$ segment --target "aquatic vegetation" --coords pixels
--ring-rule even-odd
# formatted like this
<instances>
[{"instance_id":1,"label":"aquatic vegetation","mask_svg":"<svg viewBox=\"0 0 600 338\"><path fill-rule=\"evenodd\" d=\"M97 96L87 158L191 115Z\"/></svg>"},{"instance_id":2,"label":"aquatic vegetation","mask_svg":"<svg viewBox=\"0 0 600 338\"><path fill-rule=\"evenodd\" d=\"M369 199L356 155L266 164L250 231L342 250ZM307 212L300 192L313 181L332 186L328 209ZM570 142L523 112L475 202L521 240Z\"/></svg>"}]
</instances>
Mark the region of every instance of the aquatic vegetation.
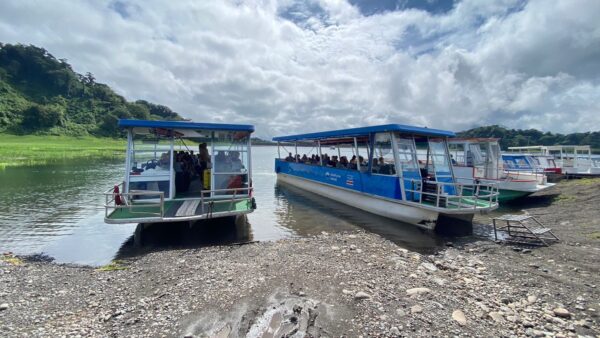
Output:
<instances>
[{"instance_id":1,"label":"aquatic vegetation","mask_svg":"<svg viewBox=\"0 0 600 338\"><path fill-rule=\"evenodd\" d=\"M564 194L564 193L555 196L552 201L554 203L565 203L572 202L576 200L576 197L572 195Z\"/></svg>"},{"instance_id":2,"label":"aquatic vegetation","mask_svg":"<svg viewBox=\"0 0 600 338\"><path fill-rule=\"evenodd\" d=\"M121 260L113 260L108 264L103 266L96 269L96 271L113 271L126 270L129 268L123 264L125 264L125 262Z\"/></svg>"},{"instance_id":3,"label":"aquatic vegetation","mask_svg":"<svg viewBox=\"0 0 600 338\"><path fill-rule=\"evenodd\" d=\"M588 186L598 184L600 184L600 178L584 178L580 179L575 179L567 182L565 183L569 185L580 186Z\"/></svg>"},{"instance_id":4,"label":"aquatic vegetation","mask_svg":"<svg viewBox=\"0 0 600 338\"><path fill-rule=\"evenodd\" d=\"M4 169L8 167L42 165L59 160L79 158L119 158L124 156L125 141L123 140L108 138L84 137L52 136L46 136L28 135L24 136L5 134L0 134L0 170Z\"/></svg>"},{"instance_id":5,"label":"aquatic vegetation","mask_svg":"<svg viewBox=\"0 0 600 338\"><path fill-rule=\"evenodd\" d=\"M5 254L1 256L0 257L0 261L2 261L12 265L19 265L23 264L23 261L19 258L11 254Z\"/></svg>"}]
</instances>

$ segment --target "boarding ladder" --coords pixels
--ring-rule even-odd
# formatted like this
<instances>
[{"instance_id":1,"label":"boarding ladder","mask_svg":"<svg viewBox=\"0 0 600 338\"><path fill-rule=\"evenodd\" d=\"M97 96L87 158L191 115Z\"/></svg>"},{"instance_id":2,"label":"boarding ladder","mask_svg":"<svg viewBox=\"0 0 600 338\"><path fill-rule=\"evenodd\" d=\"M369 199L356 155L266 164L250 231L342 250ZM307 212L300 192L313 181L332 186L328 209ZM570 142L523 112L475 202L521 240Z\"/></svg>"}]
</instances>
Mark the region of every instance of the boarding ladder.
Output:
<instances>
[{"instance_id":1,"label":"boarding ladder","mask_svg":"<svg viewBox=\"0 0 600 338\"><path fill-rule=\"evenodd\" d=\"M536 245L549 246L548 241L559 241L558 237L552 233L551 229L546 227L534 217L530 215L520 215L507 214L493 218L493 224L495 240L498 241L498 232L504 232L508 235L504 241L522 244Z\"/></svg>"}]
</instances>

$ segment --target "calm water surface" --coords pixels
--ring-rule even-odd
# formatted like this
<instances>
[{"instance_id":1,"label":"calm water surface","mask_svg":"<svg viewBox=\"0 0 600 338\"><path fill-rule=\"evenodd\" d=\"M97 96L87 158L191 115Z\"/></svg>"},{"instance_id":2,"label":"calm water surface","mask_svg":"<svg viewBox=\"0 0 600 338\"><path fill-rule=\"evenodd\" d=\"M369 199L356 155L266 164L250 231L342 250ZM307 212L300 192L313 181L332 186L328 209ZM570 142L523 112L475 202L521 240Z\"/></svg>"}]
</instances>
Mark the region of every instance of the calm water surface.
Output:
<instances>
[{"instance_id":1,"label":"calm water surface","mask_svg":"<svg viewBox=\"0 0 600 338\"><path fill-rule=\"evenodd\" d=\"M133 235L138 225L132 224L110 225L103 222L102 193L122 179L124 168L123 161L100 161L78 160L33 167L8 168L0 172L0 253L9 251L19 254L43 254L53 258L58 262L98 265L104 264L116 257L138 255L148 251L171 247L189 247L251 241L264 241L318 234L322 232L352 231L361 229L379 234L409 249L431 253L444 243L442 239L412 226L363 212L295 188L276 184L276 177L273 171L273 160L277 152L276 147L253 147L253 179L258 209L248 216L247 222L240 224L232 224L220 221L200 222L191 227L187 223L157 224L144 228L141 243L135 243Z\"/></svg>"}]
</instances>

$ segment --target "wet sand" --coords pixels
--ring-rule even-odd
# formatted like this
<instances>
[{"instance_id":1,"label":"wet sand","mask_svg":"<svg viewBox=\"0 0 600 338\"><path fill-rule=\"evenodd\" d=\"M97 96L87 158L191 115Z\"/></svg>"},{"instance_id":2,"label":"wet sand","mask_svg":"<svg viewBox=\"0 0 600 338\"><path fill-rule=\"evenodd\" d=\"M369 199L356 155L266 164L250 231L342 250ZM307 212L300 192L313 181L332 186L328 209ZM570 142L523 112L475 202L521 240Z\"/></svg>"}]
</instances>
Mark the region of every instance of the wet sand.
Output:
<instances>
[{"instance_id":1,"label":"wet sand","mask_svg":"<svg viewBox=\"0 0 600 338\"><path fill-rule=\"evenodd\" d=\"M151 337L167 336L184 337L224 337L443 336L470 336L599 337L600 330L600 180L575 180L561 183L550 190L516 204L551 228L561 241L548 247L527 247L498 243L483 237L453 238L450 246L431 256L408 251L377 235L366 233L323 234L313 237L238 245L162 251L129 258L107 269L62 265L5 255L0 262L0 337L36 336ZM480 223L489 223L489 215L476 217ZM477 233L489 233L490 227L480 226Z\"/></svg>"}]
</instances>

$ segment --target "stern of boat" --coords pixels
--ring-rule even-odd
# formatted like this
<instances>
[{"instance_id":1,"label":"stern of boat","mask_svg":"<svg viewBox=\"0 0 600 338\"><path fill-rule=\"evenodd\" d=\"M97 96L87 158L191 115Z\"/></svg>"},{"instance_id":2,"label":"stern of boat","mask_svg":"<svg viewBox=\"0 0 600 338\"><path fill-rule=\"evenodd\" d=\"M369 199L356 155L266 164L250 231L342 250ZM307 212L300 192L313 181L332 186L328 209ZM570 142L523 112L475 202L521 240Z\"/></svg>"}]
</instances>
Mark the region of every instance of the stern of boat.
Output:
<instances>
[{"instance_id":1,"label":"stern of boat","mask_svg":"<svg viewBox=\"0 0 600 338\"><path fill-rule=\"evenodd\" d=\"M105 192L105 215L104 219L107 224L152 223L190 221L243 215L253 212L256 207L255 201L251 193L253 188L240 188L205 191L197 197L167 200L162 191L131 191L127 193L119 193L120 189L113 188ZM123 184L115 186L120 188Z\"/></svg>"}]
</instances>

